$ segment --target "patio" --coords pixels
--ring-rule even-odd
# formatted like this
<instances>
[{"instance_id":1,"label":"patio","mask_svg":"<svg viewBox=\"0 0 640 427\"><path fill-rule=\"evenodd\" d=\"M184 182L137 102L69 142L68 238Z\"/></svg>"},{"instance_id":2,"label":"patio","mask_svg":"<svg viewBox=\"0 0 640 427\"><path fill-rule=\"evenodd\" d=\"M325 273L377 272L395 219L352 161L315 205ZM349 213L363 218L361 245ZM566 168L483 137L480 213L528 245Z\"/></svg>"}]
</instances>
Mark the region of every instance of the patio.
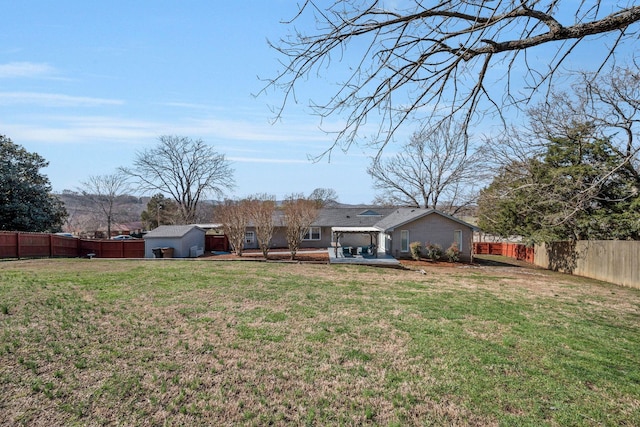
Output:
<instances>
[{"instance_id":1,"label":"patio","mask_svg":"<svg viewBox=\"0 0 640 427\"><path fill-rule=\"evenodd\" d=\"M378 251L377 254L362 254L362 251L357 251L353 255L349 249L349 255L345 255L344 247L339 247L337 251L335 247L331 247L327 249L329 257L329 264L349 264L368 265L390 267L400 267L401 265L398 260L382 251Z\"/></svg>"}]
</instances>

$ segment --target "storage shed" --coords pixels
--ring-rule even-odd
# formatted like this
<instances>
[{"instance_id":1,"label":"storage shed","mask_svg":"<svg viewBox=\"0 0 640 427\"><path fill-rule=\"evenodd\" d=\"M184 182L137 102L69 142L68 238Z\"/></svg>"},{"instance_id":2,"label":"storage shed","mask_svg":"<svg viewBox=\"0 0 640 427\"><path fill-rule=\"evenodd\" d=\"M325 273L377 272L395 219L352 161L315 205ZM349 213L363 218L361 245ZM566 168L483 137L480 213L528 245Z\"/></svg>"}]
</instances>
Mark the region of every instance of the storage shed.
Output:
<instances>
[{"instance_id":1,"label":"storage shed","mask_svg":"<svg viewBox=\"0 0 640 427\"><path fill-rule=\"evenodd\" d=\"M205 243L205 230L195 225L163 225L151 231L144 236L145 244L145 258L155 258L155 254L163 253L163 257L169 257L171 251L165 249L172 248L173 252L172 256L179 258L195 257L203 254Z\"/></svg>"}]
</instances>

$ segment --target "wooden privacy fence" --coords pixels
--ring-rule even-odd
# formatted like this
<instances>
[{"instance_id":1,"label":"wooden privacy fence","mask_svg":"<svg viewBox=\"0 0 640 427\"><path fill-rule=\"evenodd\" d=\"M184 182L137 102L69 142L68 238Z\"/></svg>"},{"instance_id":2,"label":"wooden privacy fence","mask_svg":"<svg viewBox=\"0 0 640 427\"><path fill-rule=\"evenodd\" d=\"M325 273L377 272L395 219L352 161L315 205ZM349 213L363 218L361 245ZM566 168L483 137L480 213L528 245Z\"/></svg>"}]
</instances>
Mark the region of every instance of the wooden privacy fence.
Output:
<instances>
[{"instance_id":1,"label":"wooden privacy fence","mask_svg":"<svg viewBox=\"0 0 640 427\"><path fill-rule=\"evenodd\" d=\"M145 252L145 245L143 240L96 240L80 239L44 233L0 232L0 258L29 258L52 257L86 257L89 253L100 258L144 258Z\"/></svg>"},{"instance_id":2,"label":"wooden privacy fence","mask_svg":"<svg viewBox=\"0 0 640 427\"><path fill-rule=\"evenodd\" d=\"M79 239L78 256L83 257L91 253L95 254L96 257L101 258L145 258L145 245L144 240L89 240Z\"/></svg>"},{"instance_id":3,"label":"wooden privacy fence","mask_svg":"<svg viewBox=\"0 0 640 427\"><path fill-rule=\"evenodd\" d=\"M208 252L214 251L218 251L229 252L230 247L227 235L205 235L205 251Z\"/></svg>"},{"instance_id":4,"label":"wooden privacy fence","mask_svg":"<svg viewBox=\"0 0 640 427\"><path fill-rule=\"evenodd\" d=\"M590 241L572 241L554 242L536 245L535 264L544 268L565 273L601 280L616 284L640 289L640 241L613 241L594 240Z\"/></svg>"},{"instance_id":5,"label":"wooden privacy fence","mask_svg":"<svg viewBox=\"0 0 640 427\"><path fill-rule=\"evenodd\" d=\"M473 244L474 248L474 254L483 255L483 254L503 256L531 263L534 263L535 257L535 251L533 247L528 247L522 244L495 242L478 242Z\"/></svg>"}]
</instances>

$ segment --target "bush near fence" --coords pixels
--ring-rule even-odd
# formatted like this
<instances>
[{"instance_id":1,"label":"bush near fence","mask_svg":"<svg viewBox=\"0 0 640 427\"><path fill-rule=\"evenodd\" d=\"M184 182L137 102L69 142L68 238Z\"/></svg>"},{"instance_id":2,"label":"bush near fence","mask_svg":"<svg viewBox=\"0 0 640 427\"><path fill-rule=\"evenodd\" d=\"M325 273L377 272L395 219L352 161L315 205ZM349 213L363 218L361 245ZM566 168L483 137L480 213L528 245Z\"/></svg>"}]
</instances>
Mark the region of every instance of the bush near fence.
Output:
<instances>
[{"instance_id":1,"label":"bush near fence","mask_svg":"<svg viewBox=\"0 0 640 427\"><path fill-rule=\"evenodd\" d=\"M30 258L63 257L85 257L90 253L99 258L144 258L145 252L144 240L91 240L68 237L45 233L0 232L0 258Z\"/></svg>"}]
</instances>

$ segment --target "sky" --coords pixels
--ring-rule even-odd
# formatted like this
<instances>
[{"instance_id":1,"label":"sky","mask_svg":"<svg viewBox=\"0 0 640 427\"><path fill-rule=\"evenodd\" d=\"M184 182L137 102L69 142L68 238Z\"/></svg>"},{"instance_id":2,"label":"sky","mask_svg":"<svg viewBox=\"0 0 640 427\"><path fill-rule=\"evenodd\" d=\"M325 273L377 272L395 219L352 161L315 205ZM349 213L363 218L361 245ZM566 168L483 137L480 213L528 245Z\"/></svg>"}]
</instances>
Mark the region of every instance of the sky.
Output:
<instances>
[{"instance_id":1,"label":"sky","mask_svg":"<svg viewBox=\"0 0 640 427\"><path fill-rule=\"evenodd\" d=\"M309 161L331 146L333 136L322 131L317 117L310 114L306 104L315 91L326 91L331 82L308 79L299 104L289 103L281 119L275 122L272 107L282 101L282 93L268 91L257 96L266 85L263 79L275 76L281 67L277 52L268 46L267 40L277 41L291 29L281 22L293 18L298 4L292 0L253 0L231 1L205 0L173 1L167 0L109 1L49 0L5 1L0 3L2 27L0 34L0 132L28 150L40 154L51 164L42 171L50 180L54 191L76 190L91 176L115 173L118 167L130 166L137 152L153 147L161 135L177 135L203 140L229 159L234 170L235 190L226 194L236 199L264 192L280 199L295 193L309 194L316 188L333 188L342 203L370 203L376 195L366 169L375 152L365 147L351 147L347 154L337 149L329 160ZM340 123L325 123L330 129Z\"/></svg>"},{"instance_id":2,"label":"sky","mask_svg":"<svg viewBox=\"0 0 640 427\"><path fill-rule=\"evenodd\" d=\"M343 203L370 203L375 195L365 170L372 154L355 148L346 155L339 151L329 159L313 162L308 159L319 155L333 143L332 137L320 130L317 117L310 115L303 104L290 105L282 119L274 123L273 106L282 101L282 94L272 91L256 96L266 85L262 79L273 77L279 68L277 53L268 46L267 40L277 40L288 31L282 21L292 18L298 8L291 0L195 1L63 1L2 2L3 30L0 34L0 132L28 150L40 154L50 165L41 171L50 179L54 191L77 190L89 176L112 174L121 166L129 166L138 151L153 147L161 135L178 135L203 140L229 159L234 170L235 190L226 194L239 198L262 192L281 198L294 193L308 194L316 188L333 188Z\"/></svg>"}]
</instances>

